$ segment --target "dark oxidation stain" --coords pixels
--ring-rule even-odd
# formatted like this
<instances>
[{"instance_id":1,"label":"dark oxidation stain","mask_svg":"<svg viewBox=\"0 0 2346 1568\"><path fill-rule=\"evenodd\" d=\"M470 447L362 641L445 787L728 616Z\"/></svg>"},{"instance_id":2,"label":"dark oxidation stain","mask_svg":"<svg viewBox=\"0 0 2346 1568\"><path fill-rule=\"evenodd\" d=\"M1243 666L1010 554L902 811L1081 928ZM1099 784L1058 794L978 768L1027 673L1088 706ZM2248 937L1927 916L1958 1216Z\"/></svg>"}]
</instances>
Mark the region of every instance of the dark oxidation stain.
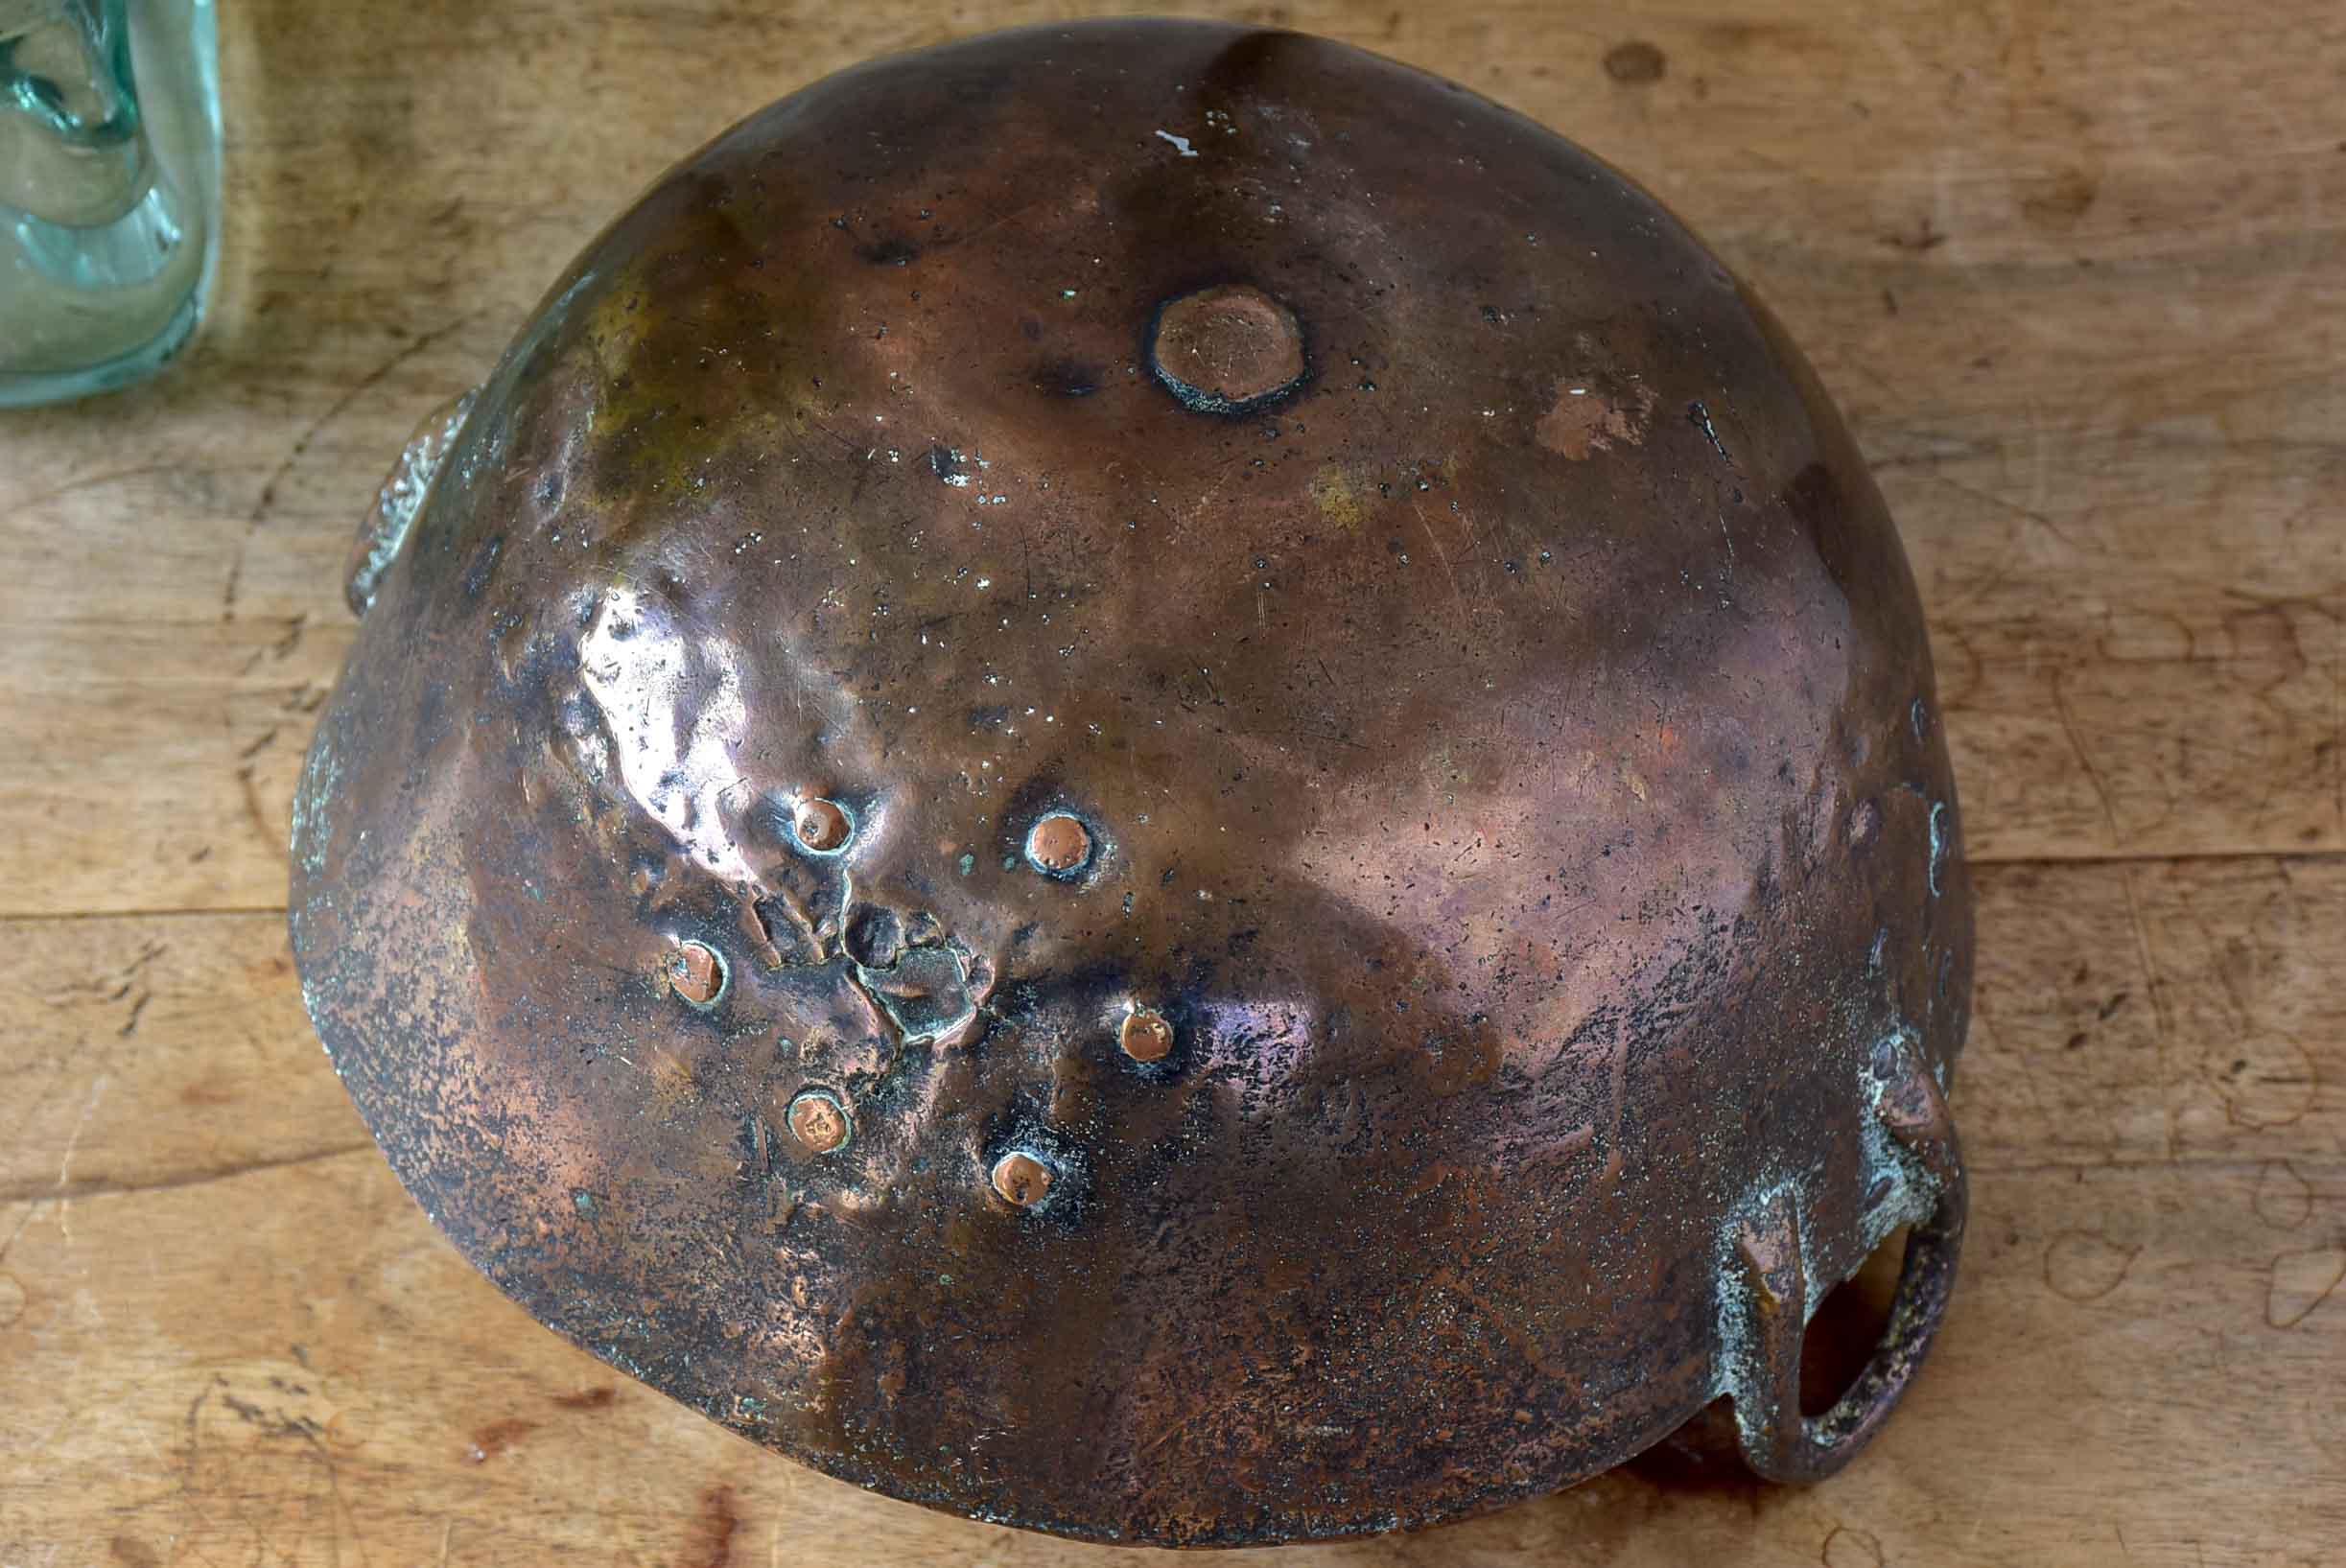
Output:
<instances>
[{"instance_id":1,"label":"dark oxidation stain","mask_svg":"<svg viewBox=\"0 0 2346 1568\"><path fill-rule=\"evenodd\" d=\"M870 906L856 911L849 924L846 939L849 953L859 965L883 970L895 964L904 945L903 922L895 910L882 906Z\"/></svg>"},{"instance_id":2,"label":"dark oxidation stain","mask_svg":"<svg viewBox=\"0 0 2346 1568\"><path fill-rule=\"evenodd\" d=\"M114 1560L130 1568L160 1568L161 1559L152 1549L129 1536L116 1534L109 1543L109 1552Z\"/></svg>"},{"instance_id":3,"label":"dark oxidation stain","mask_svg":"<svg viewBox=\"0 0 2346 1568\"><path fill-rule=\"evenodd\" d=\"M1667 56L1655 45L1646 40L1630 40L1615 45L1603 57L1603 66L1607 75L1616 82L1636 85L1649 84L1663 79L1667 68Z\"/></svg>"},{"instance_id":4,"label":"dark oxidation stain","mask_svg":"<svg viewBox=\"0 0 2346 1568\"><path fill-rule=\"evenodd\" d=\"M866 263L876 266L906 267L921 256L921 248L909 241L895 237L887 237L858 246L856 255Z\"/></svg>"},{"instance_id":5,"label":"dark oxidation stain","mask_svg":"<svg viewBox=\"0 0 2346 1568\"><path fill-rule=\"evenodd\" d=\"M1048 362L1036 369L1032 379L1037 389L1052 396L1074 398L1089 397L1100 389L1105 374L1099 365L1065 360Z\"/></svg>"},{"instance_id":6,"label":"dark oxidation stain","mask_svg":"<svg viewBox=\"0 0 2346 1568\"><path fill-rule=\"evenodd\" d=\"M493 577L495 566L504 545L504 541L502 537L489 539L476 553L463 580L463 591L466 598L477 598Z\"/></svg>"}]
</instances>

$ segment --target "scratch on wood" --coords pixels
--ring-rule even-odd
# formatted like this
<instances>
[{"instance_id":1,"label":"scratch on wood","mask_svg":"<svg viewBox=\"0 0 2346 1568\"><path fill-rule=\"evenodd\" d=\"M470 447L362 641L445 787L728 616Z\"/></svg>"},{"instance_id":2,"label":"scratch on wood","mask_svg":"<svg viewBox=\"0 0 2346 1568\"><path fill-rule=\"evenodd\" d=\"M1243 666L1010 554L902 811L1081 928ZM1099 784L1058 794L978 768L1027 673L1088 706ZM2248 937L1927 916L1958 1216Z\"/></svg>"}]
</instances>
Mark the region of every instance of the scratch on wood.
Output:
<instances>
[{"instance_id":1,"label":"scratch on wood","mask_svg":"<svg viewBox=\"0 0 2346 1568\"><path fill-rule=\"evenodd\" d=\"M1927 477L1934 481L1984 503L2000 508L2038 526L2065 547L2082 555L2107 553L2080 546L2041 511L2021 504L1992 492L1953 480L1934 469Z\"/></svg>"},{"instance_id":2,"label":"scratch on wood","mask_svg":"<svg viewBox=\"0 0 2346 1568\"><path fill-rule=\"evenodd\" d=\"M2072 749L2086 775L2099 802L2108 829L2110 848L2114 854L2123 849L2123 841L2107 789L2095 764L2081 742L2061 686L2061 670L2055 667L2047 674L2055 711Z\"/></svg>"},{"instance_id":3,"label":"scratch on wood","mask_svg":"<svg viewBox=\"0 0 2346 1568\"><path fill-rule=\"evenodd\" d=\"M93 1080L90 1095L67 1140L55 1187L60 1194L64 1193L70 1181L70 1168L82 1137L110 1082L107 1076L102 1074Z\"/></svg>"},{"instance_id":4,"label":"scratch on wood","mask_svg":"<svg viewBox=\"0 0 2346 1568\"><path fill-rule=\"evenodd\" d=\"M2318 1309L2346 1278L2346 1249L2327 1248L2277 1254L2269 1268L2265 1322L2270 1328L2293 1329Z\"/></svg>"},{"instance_id":5,"label":"scratch on wood","mask_svg":"<svg viewBox=\"0 0 2346 1568\"><path fill-rule=\"evenodd\" d=\"M191 1187L250 1175L374 1151L372 1139L345 1143L289 1156L252 1160L222 1168L145 1182L90 1182L69 1187L62 1179L57 1186L17 1184L0 1188L0 1203L34 1201L34 1207L45 1206L45 1201L124 1196ZM5 1258L8 1247L0 1245L0 1258ZM69 1164L73 1154L69 1148L66 1158Z\"/></svg>"},{"instance_id":6,"label":"scratch on wood","mask_svg":"<svg viewBox=\"0 0 2346 1568\"><path fill-rule=\"evenodd\" d=\"M2155 1059L2168 1161L2173 1162L2178 1153L2177 1112L2172 1096L2169 1056L2169 1019L2163 979L2156 967L2133 885L2131 867L2121 866L2119 873L2128 910L2129 920L2153 1013Z\"/></svg>"},{"instance_id":7,"label":"scratch on wood","mask_svg":"<svg viewBox=\"0 0 2346 1568\"><path fill-rule=\"evenodd\" d=\"M284 835L273 833L259 797L253 764L246 763L236 770L248 818L265 844L277 851L285 851Z\"/></svg>"},{"instance_id":8,"label":"scratch on wood","mask_svg":"<svg viewBox=\"0 0 2346 1568\"><path fill-rule=\"evenodd\" d=\"M77 492L124 480L154 474L176 474L183 471L183 464L173 462L144 465L87 476L68 481L52 489L9 503L0 512L0 521L8 521L24 512Z\"/></svg>"},{"instance_id":9,"label":"scratch on wood","mask_svg":"<svg viewBox=\"0 0 2346 1568\"><path fill-rule=\"evenodd\" d=\"M478 310L464 314L442 326L414 338L350 387L304 430L264 482L236 550L223 591L222 621L234 621L244 568L252 543L274 502L277 486L290 473L318 434L367 392L399 367L483 314Z\"/></svg>"},{"instance_id":10,"label":"scratch on wood","mask_svg":"<svg viewBox=\"0 0 2346 1568\"><path fill-rule=\"evenodd\" d=\"M49 1205L44 1201L35 1201L27 1204L23 1215L5 1242L0 1242L0 1262L4 1262L16 1242L35 1218Z\"/></svg>"}]
</instances>

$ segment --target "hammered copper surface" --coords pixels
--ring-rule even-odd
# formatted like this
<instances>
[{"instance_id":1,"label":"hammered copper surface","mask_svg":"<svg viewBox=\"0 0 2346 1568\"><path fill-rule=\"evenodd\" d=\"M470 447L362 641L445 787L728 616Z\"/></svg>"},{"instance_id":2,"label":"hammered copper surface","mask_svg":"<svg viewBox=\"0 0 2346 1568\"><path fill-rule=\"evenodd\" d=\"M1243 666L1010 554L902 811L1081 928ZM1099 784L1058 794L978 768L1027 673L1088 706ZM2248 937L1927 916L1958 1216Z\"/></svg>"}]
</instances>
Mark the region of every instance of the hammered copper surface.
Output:
<instances>
[{"instance_id":1,"label":"hammered copper surface","mask_svg":"<svg viewBox=\"0 0 2346 1568\"><path fill-rule=\"evenodd\" d=\"M1653 199L1558 136L1455 86L1324 40L1217 26L1124 22L1003 35L856 69L758 114L669 175L562 278L474 402L418 513L361 551L387 563L310 757L296 816L293 930L310 1005L337 1066L405 1182L463 1252L533 1313L602 1358L782 1453L888 1493L979 1517L1102 1539L1219 1544L1406 1529L1559 1486L1633 1455L1727 1393L1754 1466L1792 1479L1842 1463L1904 1387L1943 1305L1964 1210L1944 1086L1966 1022L1972 907L1917 597L1880 496L1812 376L1755 300ZM1886 1344L1841 1408L1798 1416L1800 1323L1892 1227L1922 1221Z\"/></svg>"}]
</instances>

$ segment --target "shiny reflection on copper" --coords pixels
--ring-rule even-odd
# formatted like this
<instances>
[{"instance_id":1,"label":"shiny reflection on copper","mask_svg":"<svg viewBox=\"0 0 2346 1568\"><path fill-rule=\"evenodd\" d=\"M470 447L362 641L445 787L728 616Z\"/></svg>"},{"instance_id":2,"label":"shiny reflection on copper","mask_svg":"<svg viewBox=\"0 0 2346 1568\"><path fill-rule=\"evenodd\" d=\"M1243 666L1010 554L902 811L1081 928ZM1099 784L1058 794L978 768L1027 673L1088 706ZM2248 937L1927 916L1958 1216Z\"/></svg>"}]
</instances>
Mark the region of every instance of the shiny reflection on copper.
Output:
<instances>
[{"instance_id":1,"label":"shiny reflection on copper","mask_svg":"<svg viewBox=\"0 0 2346 1568\"><path fill-rule=\"evenodd\" d=\"M1026 839L1025 852L1030 862L1043 871L1057 876L1070 875L1082 869L1091 858L1093 849L1092 836L1081 821L1066 812L1055 812L1044 816L1034 825Z\"/></svg>"},{"instance_id":2,"label":"shiny reflection on copper","mask_svg":"<svg viewBox=\"0 0 2346 1568\"><path fill-rule=\"evenodd\" d=\"M1144 1008L1135 1008L1124 1019L1119 1035L1119 1042L1124 1053L1135 1062L1155 1063L1162 1060L1171 1052L1174 1042L1174 1031L1169 1021L1157 1012Z\"/></svg>"},{"instance_id":3,"label":"shiny reflection on copper","mask_svg":"<svg viewBox=\"0 0 2346 1568\"><path fill-rule=\"evenodd\" d=\"M853 834L853 822L846 809L832 800L816 798L801 802L794 814L793 830L798 839L807 849L819 853L833 853L843 847Z\"/></svg>"},{"instance_id":4,"label":"shiny reflection on copper","mask_svg":"<svg viewBox=\"0 0 2346 1568\"><path fill-rule=\"evenodd\" d=\"M723 960L713 948L698 941L683 941L666 956L665 971L669 987L678 996L697 1007L711 1006L723 990L727 976Z\"/></svg>"},{"instance_id":5,"label":"shiny reflection on copper","mask_svg":"<svg viewBox=\"0 0 2346 1568\"><path fill-rule=\"evenodd\" d=\"M1043 1202L1053 1183L1054 1173L1047 1164L1023 1151L1011 1151L997 1160L991 1171L991 1184L998 1196L1020 1207L1031 1207Z\"/></svg>"},{"instance_id":6,"label":"shiny reflection on copper","mask_svg":"<svg viewBox=\"0 0 2346 1568\"><path fill-rule=\"evenodd\" d=\"M724 797L740 776L730 761L748 743L752 731L742 685L742 650L734 639L694 621L670 600L622 585L601 590L578 645L578 679L594 729L627 742L598 740L587 747L589 773L619 788L693 859L721 876L742 880L755 872L724 828ZM670 683L661 672L689 664L704 673L689 706L676 706Z\"/></svg>"},{"instance_id":7,"label":"shiny reflection on copper","mask_svg":"<svg viewBox=\"0 0 2346 1568\"><path fill-rule=\"evenodd\" d=\"M852 1121L844 1107L828 1091L808 1088L800 1092L791 1102L786 1114L786 1122L793 1136L809 1151L818 1155L833 1152L846 1144L852 1135Z\"/></svg>"}]
</instances>

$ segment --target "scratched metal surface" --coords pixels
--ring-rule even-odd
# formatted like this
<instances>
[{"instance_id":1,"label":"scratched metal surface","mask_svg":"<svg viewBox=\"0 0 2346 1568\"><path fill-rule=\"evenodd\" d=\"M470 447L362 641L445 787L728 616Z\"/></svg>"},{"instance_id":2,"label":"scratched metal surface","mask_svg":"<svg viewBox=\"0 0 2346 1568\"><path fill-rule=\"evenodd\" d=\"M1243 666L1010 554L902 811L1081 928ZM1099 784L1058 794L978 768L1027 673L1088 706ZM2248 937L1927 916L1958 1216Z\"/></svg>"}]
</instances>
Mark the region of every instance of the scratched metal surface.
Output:
<instances>
[{"instance_id":1,"label":"scratched metal surface","mask_svg":"<svg viewBox=\"0 0 2346 1568\"><path fill-rule=\"evenodd\" d=\"M1297 3L1283 19L1421 62L1561 129L1651 185L1752 280L1816 363L1899 519L1929 612L1982 912L1977 1009L1958 1098L1976 1183L1964 1285L1930 1369L1863 1463L1805 1491L1645 1465L1423 1537L1280 1550L1298 1562L2321 1563L2346 1528L2331 1388L2346 1343L2346 1135L2340 708L2339 370L2340 19L2328 5L2275 5L2257 27L2205 8L1907 4L1669 9L1495 4L1467 13ZM0 608L12 641L0 679L2 915L0 1091L0 1560L35 1562L779 1562L845 1547L911 1562L1099 1563L1113 1551L963 1524L817 1477L666 1405L531 1324L437 1238L385 1168L305 1028L277 909L299 744L350 640L338 588L352 527L420 411L478 382L551 275L678 152L786 88L869 54L1045 13L1042 7L868 6L850 27L815 8L430 8L403 34L359 6L232 7L231 243L220 311L185 373L105 405L14 418L0 430Z\"/></svg>"}]
</instances>

